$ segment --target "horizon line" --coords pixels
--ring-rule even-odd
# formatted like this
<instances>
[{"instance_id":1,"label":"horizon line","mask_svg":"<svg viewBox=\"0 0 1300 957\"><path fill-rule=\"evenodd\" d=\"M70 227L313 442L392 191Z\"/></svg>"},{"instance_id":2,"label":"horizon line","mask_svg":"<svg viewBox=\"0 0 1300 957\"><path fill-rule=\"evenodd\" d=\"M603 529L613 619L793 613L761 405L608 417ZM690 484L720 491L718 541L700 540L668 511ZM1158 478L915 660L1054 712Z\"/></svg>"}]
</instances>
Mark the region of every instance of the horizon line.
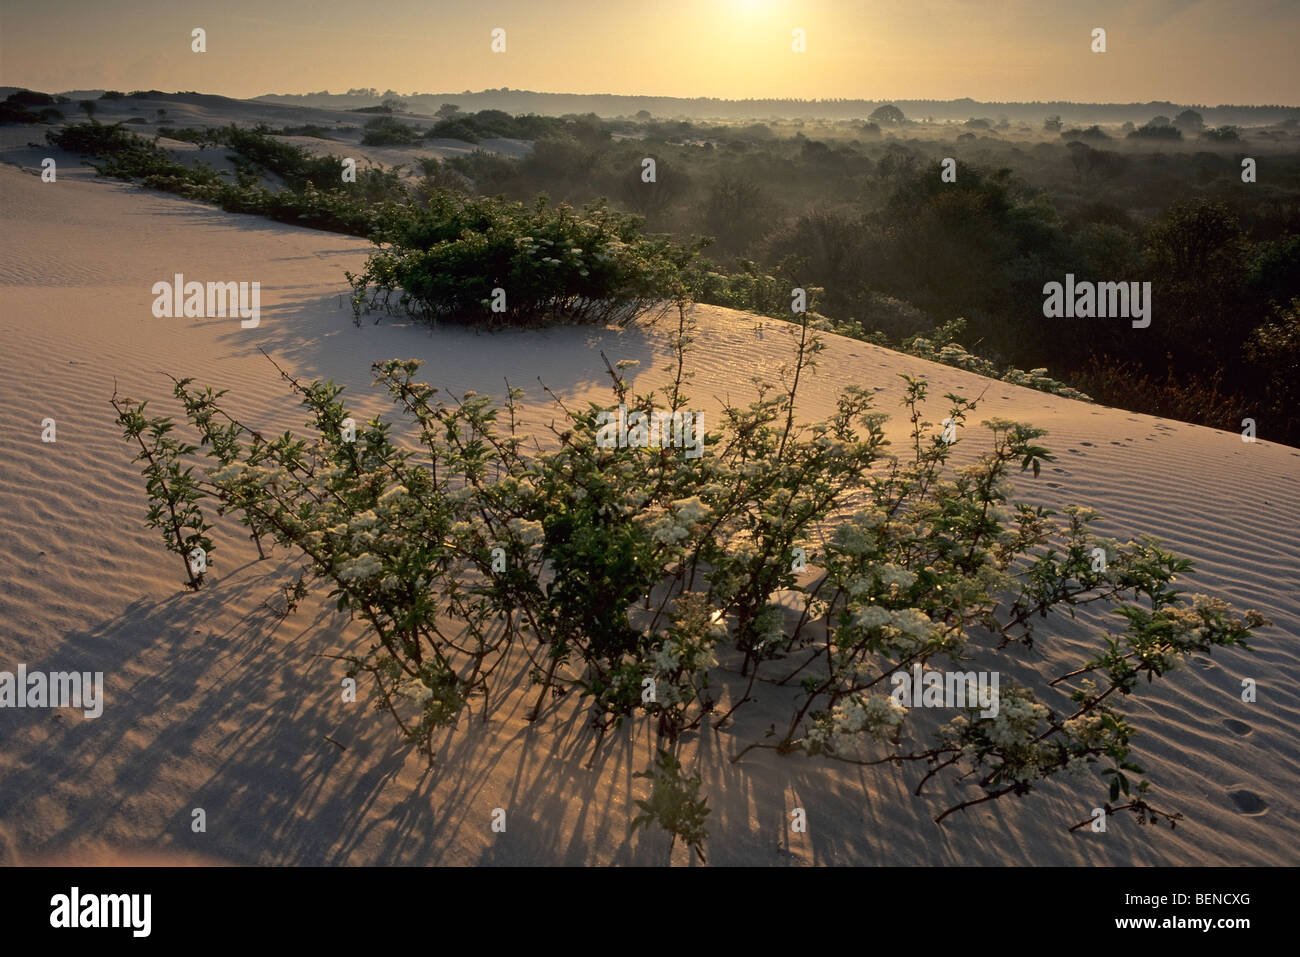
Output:
<instances>
[{"instance_id":1,"label":"horizon line","mask_svg":"<svg viewBox=\"0 0 1300 957\"><path fill-rule=\"evenodd\" d=\"M814 97L757 96L740 98L701 95L697 96L645 93L587 93L502 87L468 91L435 91L402 93L391 89L373 95L376 99L391 94L399 98L475 96L490 94L524 94L542 96L673 100L685 102L710 102L726 104L744 104L768 102L815 105L859 102L876 104L903 103L949 104L963 102L987 106L1037 105L1048 106L1059 105L1132 107L1162 105L1207 109L1240 108L1271 108L1300 110L1300 103L1222 103L1213 104L1160 99L1118 101L1051 99L997 100L982 100L967 96L944 98L922 97L866 97L862 96ZM194 90L180 90L170 91L151 89L131 92L155 92L170 95L192 95L217 96L230 100L251 101L273 97L348 96L367 97L371 94L354 94L346 91L266 92L247 97ZM51 91L59 95L75 92L108 92L107 87L87 87L79 90L69 89ZM0 86L37 91L34 87L0 81Z\"/></svg>"}]
</instances>

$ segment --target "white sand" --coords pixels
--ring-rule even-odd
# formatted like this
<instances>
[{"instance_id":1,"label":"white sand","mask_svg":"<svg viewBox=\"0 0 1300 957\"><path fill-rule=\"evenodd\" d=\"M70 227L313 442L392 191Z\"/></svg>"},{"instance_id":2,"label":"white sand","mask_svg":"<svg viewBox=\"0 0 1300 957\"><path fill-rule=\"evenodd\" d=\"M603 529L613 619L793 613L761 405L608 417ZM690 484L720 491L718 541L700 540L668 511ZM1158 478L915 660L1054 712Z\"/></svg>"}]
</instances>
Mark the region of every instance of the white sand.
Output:
<instances>
[{"instance_id":1,"label":"white sand","mask_svg":"<svg viewBox=\"0 0 1300 957\"><path fill-rule=\"evenodd\" d=\"M98 720L59 710L0 710L0 861L101 860L116 852L262 864L663 863L669 840L659 831L627 833L655 742L646 722L602 752L590 771L583 718L567 701L532 728L521 717L532 699L523 688L485 725L465 718L434 771L401 743L387 714L339 699L340 663L316 655L355 647L361 630L314 601L281 623L262 604L288 576L284 553L262 563L233 522L220 522L211 582L197 595L181 589L179 563L144 524L143 486L107 401L114 388L176 412L160 369L229 390L234 409L272 428L299 427L304 418L257 347L299 376L335 378L367 416L384 407L369 385L372 360L420 356L431 385L501 394L503 377L529 390L534 426L550 419L536 377L568 397L609 398L599 353L641 360L635 388L658 386L668 349L661 333L568 328L489 335L386 321L357 329L339 298L370 245L365 241L242 217L62 169L56 185L34 175L43 150L20 147L41 132L5 130L0 142L0 311L5 346L0 359L0 666L105 671L107 704ZM1198 562L1189 586L1270 616L1253 653L1230 652L1197 662L1126 702L1141 729L1136 755L1155 783L1151 802L1187 815L1175 832L1112 818L1108 834L1065 833L1105 797L1100 781L1050 783L1024 801L1009 797L932 824L958 793L941 786L911 797L921 769L863 768L759 751L734 766L725 760L788 711L789 691L767 687L728 732L704 731L686 752L701 766L711 807L709 861L724 864L1294 864L1300 861L1300 646L1300 451L1262 441L1053 397L833 336L802 396L805 417L818 418L844 384L872 385L899 436L901 371L929 377L933 395L988 392L977 416L1017 418L1045 428L1057 461L1019 485L1030 502L1092 505L1108 520L1098 530L1123 540L1147 531ZM700 306L693 397L709 423L721 398L746 399L749 374L774 371L790 354L781 324ZM179 272L189 278L262 282L262 325L243 331L236 320L154 319L150 286ZM1081 625L1050 621L1029 660L1052 663L1091 633ZM809 833L788 833L792 808L806 808ZM1242 677L1259 681L1258 704L1239 700ZM58 443L42 444L40 421L57 419ZM191 809L206 809L207 833L191 833ZM506 834L489 829L495 807L508 810Z\"/></svg>"}]
</instances>

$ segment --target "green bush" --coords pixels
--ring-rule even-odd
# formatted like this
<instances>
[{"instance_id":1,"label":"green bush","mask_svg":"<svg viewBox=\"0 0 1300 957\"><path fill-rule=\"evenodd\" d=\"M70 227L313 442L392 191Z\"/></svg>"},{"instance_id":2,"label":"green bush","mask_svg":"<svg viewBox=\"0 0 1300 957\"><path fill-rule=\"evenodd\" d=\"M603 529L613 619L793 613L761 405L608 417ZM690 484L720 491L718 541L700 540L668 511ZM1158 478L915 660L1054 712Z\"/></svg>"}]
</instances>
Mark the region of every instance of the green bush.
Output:
<instances>
[{"instance_id":1,"label":"green bush","mask_svg":"<svg viewBox=\"0 0 1300 957\"><path fill-rule=\"evenodd\" d=\"M779 319L791 319L794 315L792 311L792 290L795 284L765 273L754 261L738 260L736 273L725 273L712 268L700 274L692 290L693 296L697 301L752 312ZM819 287L806 287L808 312L816 312L823 290Z\"/></svg>"},{"instance_id":2,"label":"green bush","mask_svg":"<svg viewBox=\"0 0 1300 957\"><path fill-rule=\"evenodd\" d=\"M698 774L683 776L680 761L669 751L658 749L654 769L636 773L634 777L651 779L653 786L651 798L635 802L643 812L631 821L631 830L654 823L671 835L673 845L679 838L695 852L701 862L706 863L704 849L708 836L705 821L710 811L705 800L698 795L702 781Z\"/></svg>"},{"instance_id":3,"label":"green bush","mask_svg":"<svg viewBox=\"0 0 1300 957\"><path fill-rule=\"evenodd\" d=\"M453 169L468 179L479 193L486 196L498 195L506 185L515 180L518 174L518 163L504 156L484 150L476 150L467 156L456 156L446 161Z\"/></svg>"},{"instance_id":4,"label":"green bush","mask_svg":"<svg viewBox=\"0 0 1300 957\"><path fill-rule=\"evenodd\" d=\"M1001 368L991 360L972 354L955 339L965 330L965 318L959 318L941 326L928 336L915 335L903 341L898 347L903 352L1008 383L1073 399L1092 402L1091 396L1047 376L1046 368L1038 368L1028 372L1014 367Z\"/></svg>"},{"instance_id":5,"label":"green bush","mask_svg":"<svg viewBox=\"0 0 1300 957\"><path fill-rule=\"evenodd\" d=\"M540 690L528 718L540 721L547 701L573 690L588 700L599 750L609 730L634 717L655 722L661 742L652 795L633 824L656 822L699 851L708 807L674 754L685 732L713 733L755 698L756 683L800 676L800 694L769 732L734 755L762 748L852 763L927 766L959 788L936 822L967 807L1036 790L1044 780L1077 775L1101 790L1087 806L1175 824L1180 814L1153 806L1130 748L1135 730L1121 704L1193 655L1246 644L1264 617L1173 586L1192 566L1145 536L1124 543L1094 534L1095 512L1013 503L1012 475L1052 461L1037 428L1003 420L986 420L982 453L959 468L951 461L973 403L948 394L943 431L926 420L927 385L905 376L908 439L893 456L867 389L848 387L827 420L800 425L795 413L800 383L812 374L821 344L804 323L781 386L763 384L749 406L725 405L715 429L694 428L699 456L671 443L621 447L604 437L601 405L558 406L554 440L542 447L518 431L521 390L511 389L502 405L480 395L450 396L418 381L419 361L377 362L374 377L417 432L414 446L395 442L391 423L376 417L349 434L342 387L284 376L311 416L309 436L259 430L227 413L218 392L175 380L191 438L172 439L147 488L169 549L187 548L186 529L205 530L205 502L301 559L303 575L290 591L300 600L306 581L324 583L337 606L367 625L368 649L344 657L350 673L372 675L379 704L433 762L435 732L449 736L471 700L481 700L485 716L507 696L493 693L501 663L522 653ZM1024 683L1001 686L995 708L973 702L940 728L913 724L908 706L882 690L895 674L946 663L961 670L1011 664ZM1040 620L1094 601L1111 610L1118 626L1062 647L1055 670L1033 648ZM637 412L690 410L684 355L694 335L683 309L674 342L675 374L655 393L634 396L613 368L613 400ZM143 419L143 405L114 397L128 439L173 432L170 418ZM782 589L796 602L790 615L773 598ZM208 463L184 464L200 448ZM169 502L185 513L169 520Z\"/></svg>"},{"instance_id":6,"label":"green bush","mask_svg":"<svg viewBox=\"0 0 1300 957\"><path fill-rule=\"evenodd\" d=\"M365 124L361 144L369 146L394 146L415 145L420 142L422 133L418 128L401 122L389 116L378 116Z\"/></svg>"},{"instance_id":7,"label":"green bush","mask_svg":"<svg viewBox=\"0 0 1300 957\"><path fill-rule=\"evenodd\" d=\"M1127 138L1134 139L1180 140L1184 137L1178 128L1171 125L1161 125L1149 124L1127 133Z\"/></svg>"},{"instance_id":8,"label":"green bush","mask_svg":"<svg viewBox=\"0 0 1300 957\"><path fill-rule=\"evenodd\" d=\"M1214 142L1241 142L1241 137L1237 126L1226 125L1219 127L1205 130L1200 133L1201 138Z\"/></svg>"},{"instance_id":9,"label":"green bush","mask_svg":"<svg viewBox=\"0 0 1300 957\"><path fill-rule=\"evenodd\" d=\"M41 121L40 115L22 107L5 102L0 104L0 124L9 123L16 123L33 124Z\"/></svg>"},{"instance_id":10,"label":"green bush","mask_svg":"<svg viewBox=\"0 0 1300 957\"><path fill-rule=\"evenodd\" d=\"M179 175L211 183L215 178L215 172L199 169L191 170L175 162L168 153L147 140L124 129L122 124L107 125L90 123L72 125L59 130L46 131L47 142L72 152L81 153L99 158L101 162L90 164L103 175L128 180L153 176Z\"/></svg>"},{"instance_id":11,"label":"green bush","mask_svg":"<svg viewBox=\"0 0 1300 957\"><path fill-rule=\"evenodd\" d=\"M390 222L382 220L372 239L382 250L372 253L362 273L347 276L354 289L353 304L358 321L363 310L395 306L426 321L449 319L490 325L528 325L546 321L589 322L627 321L663 300L685 296L696 254L694 249L640 235L640 219L609 210L604 204L594 204L579 213L566 206L551 207L544 197L530 208L501 200L474 199L435 189L424 208L410 208Z\"/></svg>"},{"instance_id":12,"label":"green bush","mask_svg":"<svg viewBox=\"0 0 1300 957\"><path fill-rule=\"evenodd\" d=\"M312 158L299 148L276 142L264 132L231 127L204 135L201 131L174 131L195 141L210 142L212 137L252 156L239 155L246 164L279 174L291 187L274 191L244 179L231 185L206 163L193 167L175 161L168 152L116 125L79 124L46 133L49 143L101 159L92 165L102 174L217 205L226 211L265 216L274 220L358 236L370 236L382 212L389 220L401 216L406 194L394 170L372 169L357 170L357 183L343 185L336 157ZM326 184L331 188L317 188L315 180Z\"/></svg>"},{"instance_id":13,"label":"green bush","mask_svg":"<svg viewBox=\"0 0 1300 957\"><path fill-rule=\"evenodd\" d=\"M1224 390L1221 372L1196 374L1178 373L1169 368L1163 375L1149 373L1136 363L1117 359L1092 357L1072 378L1099 402L1146 414L1228 430L1236 430L1245 411L1240 400Z\"/></svg>"},{"instance_id":14,"label":"green bush","mask_svg":"<svg viewBox=\"0 0 1300 957\"><path fill-rule=\"evenodd\" d=\"M454 117L440 121L423 134L430 139L456 139L472 143L478 143L480 136L479 128L467 117Z\"/></svg>"}]
</instances>

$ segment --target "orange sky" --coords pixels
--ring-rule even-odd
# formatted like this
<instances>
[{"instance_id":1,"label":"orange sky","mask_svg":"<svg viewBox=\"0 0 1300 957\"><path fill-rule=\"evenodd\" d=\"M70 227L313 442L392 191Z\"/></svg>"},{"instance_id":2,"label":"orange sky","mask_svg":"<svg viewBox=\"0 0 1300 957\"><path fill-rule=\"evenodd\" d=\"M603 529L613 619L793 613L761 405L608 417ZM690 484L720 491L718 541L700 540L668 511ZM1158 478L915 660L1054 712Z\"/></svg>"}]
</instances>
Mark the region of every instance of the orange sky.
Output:
<instances>
[{"instance_id":1,"label":"orange sky","mask_svg":"<svg viewBox=\"0 0 1300 957\"><path fill-rule=\"evenodd\" d=\"M444 3L415 0L345 4L323 0L143 0L0 0L0 83L44 89L194 90L237 96L373 87L411 93L506 87L554 92L646 94L680 96L825 98L1131 101L1167 100L1195 105L1300 103L1300 0L614 0L484 0ZM207 30L207 53L192 53L190 36L195 26ZM1107 30L1107 53L1090 52L1092 28ZM506 29L506 53L490 51L492 28ZM807 53L791 52L792 29L806 30Z\"/></svg>"}]
</instances>

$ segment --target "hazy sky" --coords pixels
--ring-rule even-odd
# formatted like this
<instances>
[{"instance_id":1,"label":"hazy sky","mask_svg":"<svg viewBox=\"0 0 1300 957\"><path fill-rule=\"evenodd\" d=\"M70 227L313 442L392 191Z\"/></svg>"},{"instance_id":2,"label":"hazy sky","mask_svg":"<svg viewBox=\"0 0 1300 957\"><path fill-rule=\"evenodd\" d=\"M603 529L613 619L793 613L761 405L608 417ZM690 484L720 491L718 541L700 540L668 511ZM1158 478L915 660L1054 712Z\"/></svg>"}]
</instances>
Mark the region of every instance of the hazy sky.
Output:
<instances>
[{"instance_id":1,"label":"hazy sky","mask_svg":"<svg viewBox=\"0 0 1300 957\"><path fill-rule=\"evenodd\" d=\"M195 90L241 97L367 87L410 92L455 92L504 87L542 91L724 97L971 98L982 100L1169 101L1204 105L1300 103L1300 0L476 0L472 2L287 0L0 0L0 84L44 89ZM1108 53L1090 52L1092 28L1106 29ZM191 53L191 29L207 30L207 53ZM490 33L496 26L506 29L506 53L492 53ZM806 30L807 53L791 52L794 28Z\"/></svg>"}]
</instances>

